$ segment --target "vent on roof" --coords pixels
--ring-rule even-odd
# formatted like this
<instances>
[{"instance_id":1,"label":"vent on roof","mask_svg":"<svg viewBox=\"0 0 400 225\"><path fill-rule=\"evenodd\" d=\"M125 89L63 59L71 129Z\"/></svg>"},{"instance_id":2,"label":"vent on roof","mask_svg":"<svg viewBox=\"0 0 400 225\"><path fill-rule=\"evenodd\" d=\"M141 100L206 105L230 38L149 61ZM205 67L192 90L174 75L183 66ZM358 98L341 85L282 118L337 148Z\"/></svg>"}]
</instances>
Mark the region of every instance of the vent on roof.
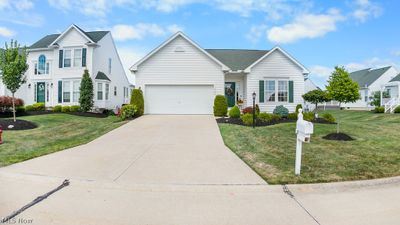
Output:
<instances>
[{"instance_id":1,"label":"vent on roof","mask_svg":"<svg viewBox=\"0 0 400 225\"><path fill-rule=\"evenodd\" d=\"M184 48L180 46L179 46L175 48L174 52L185 52Z\"/></svg>"}]
</instances>

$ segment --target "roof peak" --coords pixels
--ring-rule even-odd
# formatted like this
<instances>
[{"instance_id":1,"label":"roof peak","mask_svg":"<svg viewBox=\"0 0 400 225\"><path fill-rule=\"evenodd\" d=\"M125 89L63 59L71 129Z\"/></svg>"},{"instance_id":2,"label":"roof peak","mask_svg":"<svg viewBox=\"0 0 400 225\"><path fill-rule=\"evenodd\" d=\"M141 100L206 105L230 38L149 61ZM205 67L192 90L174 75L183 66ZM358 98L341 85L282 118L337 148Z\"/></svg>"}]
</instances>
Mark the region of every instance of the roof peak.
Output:
<instances>
[{"instance_id":1,"label":"roof peak","mask_svg":"<svg viewBox=\"0 0 400 225\"><path fill-rule=\"evenodd\" d=\"M231 51L269 51L271 50L255 49L243 49L227 48L205 48L205 50L220 50L224 51L222 50Z\"/></svg>"}]
</instances>

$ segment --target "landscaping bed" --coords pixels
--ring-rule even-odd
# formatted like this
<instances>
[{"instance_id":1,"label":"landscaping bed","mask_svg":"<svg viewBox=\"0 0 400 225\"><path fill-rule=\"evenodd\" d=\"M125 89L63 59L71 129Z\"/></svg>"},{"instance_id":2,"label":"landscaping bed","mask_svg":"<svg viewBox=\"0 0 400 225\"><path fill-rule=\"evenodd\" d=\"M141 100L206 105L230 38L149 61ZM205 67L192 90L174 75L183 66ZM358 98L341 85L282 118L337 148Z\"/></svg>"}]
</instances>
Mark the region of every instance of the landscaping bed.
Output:
<instances>
[{"instance_id":1,"label":"landscaping bed","mask_svg":"<svg viewBox=\"0 0 400 225\"><path fill-rule=\"evenodd\" d=\"M256 121L255 126L258 127L269 126L281 123L295 122L298 120L285 118L281 118L278 120L270 121L266 121L258 119L256 119ZM216 119L217 123L222 123L239 125L246 126L243 122L241 118L235 118L225 117L221 117L223 118L218 118ZM322 118L317 118L310 122L316 123L327 124L335 124L337 123L330 122Z\"/></svg>"},{"instance_id":2,"label":"landscaping bed","mask_svg":"<svg viewBox=\"0 0 400 225\"><path fill-rule=\"evenodd\" d=\"M16 120L16 122L13 121L13 119L0 119L0 126L2 129L3 130L25 130L37 128L37 125L34 123L30 121L22 120Z\"/></svg>"},{"instance_id":3,"label":"landscaping bed","mask_svg":"<svg viewBox=\"0 0 400 225\"><path fill-rule=\"evenodd\" d=\"M328 140L343 141L353 141L354 139L347 134L343 133L331 133L327 135L322 138Z\"/></svg>"},{"instance_id":4,"label":"landscaping bed","mask_svg":"<svg viewBox=\"0 0 400 225\"><path fill-rule=\"evenodd\" d=\"M109 115L104 113L100 113L88 112L68 112L67 114L78 116L87 117L104 118L108 117Z\"/></svg>"}]
</instances>

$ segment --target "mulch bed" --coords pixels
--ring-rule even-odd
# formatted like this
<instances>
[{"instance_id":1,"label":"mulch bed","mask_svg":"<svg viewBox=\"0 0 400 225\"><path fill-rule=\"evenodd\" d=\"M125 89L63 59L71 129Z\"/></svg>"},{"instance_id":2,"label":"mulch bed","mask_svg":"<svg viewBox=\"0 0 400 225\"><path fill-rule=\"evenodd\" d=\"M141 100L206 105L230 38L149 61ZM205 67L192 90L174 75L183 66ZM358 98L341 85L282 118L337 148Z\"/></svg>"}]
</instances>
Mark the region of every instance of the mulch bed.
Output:
<instances>
[{"instance_id":1,"label":"mulch bed","mask_svg":"<svg viewBox=\"0 0 400 225\"><path fill-rule=\"evenodd\" d=\"M102 113L85 112L68 112L67 114L78 116L89 117L104 118L108 117L108 114Z\"/></svg>"},{"instance_id":2,"label":"mulch bed","mask_svg":"<svg viewBox=\"0 0 400 225\"><path fill-rule=\"evenodd\" d=\"M104 113L85 112L68 112L67 114L79 116L88 117L104 118L108 117L108 114ZM28 116L43 115L59 113L61 112L55 112L48 110L44 111L31 111L20 113L16 113L17 118L18 117L23 116ZM9 118L13 117L13 116L12 112L0 112L0 118Z\"/></svg>"},{"instance_id":3,"label":"mulch bed","mask_svg":"<svg viewBox=\"0 0 400 225\"><path fill-rule=\"evenodd\" d=\"M23 120L16 120L16 122L13 121L13 119L1 119L0 121L0 125L3 130L25 130L37 128L37 125L34 123L29 121ZM14 127L11 127L12 126Z\"/></svg>"},{"instance_id":4,"label":"mulch bed","mask_svg":"<svg viewBox=\"0 0 400 225\"><path fill-rule=\"evenodd\" d=\"M327 135L322 138L328 140L343 141L352 141L356 139L354 139L348 135L344 133L331 133Z\"/></svg>"},{"instance_id":5,"label":"mulch bed","mask_svg":"<svg viewBox=\"0 0 400 225\"><path fill-rule=\"evenodd\" d=\"M261 120L256 119L256 124L255 126L259 127L266 126L275 125L275 124L291 122L295 122L298 120L294 120L285 118L281 118L280 120L270 122L266 122ZM217 123L223 123L239 125L245 126L240 118L234 118L224 117L222 118L218 118L216 119ZM337 124L324 120L326 119L320 118L315 119L317 120L312 121L313 123L330 124Z\"/></svg>"}]
</instances>

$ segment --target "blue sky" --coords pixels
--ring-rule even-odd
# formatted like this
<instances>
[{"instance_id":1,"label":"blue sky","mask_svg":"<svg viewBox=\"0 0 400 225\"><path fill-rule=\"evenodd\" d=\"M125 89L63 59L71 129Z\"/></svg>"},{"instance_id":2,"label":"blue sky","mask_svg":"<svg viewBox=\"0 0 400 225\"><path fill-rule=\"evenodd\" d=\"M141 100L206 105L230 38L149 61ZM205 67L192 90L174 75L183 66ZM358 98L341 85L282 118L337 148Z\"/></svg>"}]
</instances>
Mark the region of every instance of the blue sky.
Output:
<instances>
[{"instance_id":1,"label":"blue sky","mask_svg":"<svg viewBox=\"0 0 400 225\"><path fill-rule=\"evenodd\" d=\"M334 65L343 65L351 71L367 67L376 67L392 65L400 69L400 41L399 16L400 1L392 0L381 1L367 0L326 0L322 1L312 0L174 0L48 0L0 0L0 43L14 39L23 44L30 45L45 35L61 32L73 23L86 30L110 30L114 38L125 68L129 66L153 49L175 32L181 30L204 48L270 49L276 45L281 46L308 68L312 73L309 77L322 88Z\"/></svg>"}]
</instances>

